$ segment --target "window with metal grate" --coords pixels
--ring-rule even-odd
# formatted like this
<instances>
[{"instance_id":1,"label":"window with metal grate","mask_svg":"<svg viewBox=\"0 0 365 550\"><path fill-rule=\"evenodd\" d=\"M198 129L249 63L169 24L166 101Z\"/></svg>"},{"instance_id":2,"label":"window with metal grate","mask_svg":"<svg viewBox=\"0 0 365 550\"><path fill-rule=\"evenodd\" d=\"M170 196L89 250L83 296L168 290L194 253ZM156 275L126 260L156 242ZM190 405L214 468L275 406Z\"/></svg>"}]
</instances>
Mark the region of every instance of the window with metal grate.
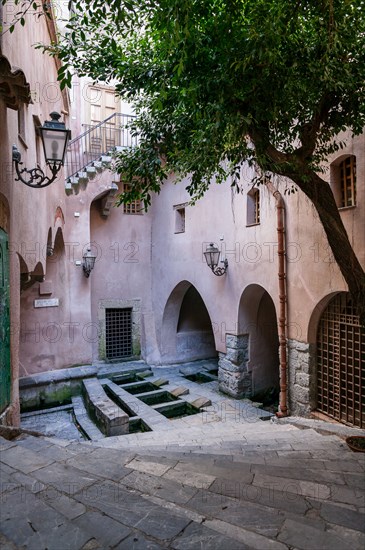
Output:
<instances>
[{"instance_id":1,"label":"window with metal grate","mask_svg":"<svg viewBox=\"0 0 365 550\"><path fill-rule=\"evenodd\" d=\"M133 356L132 339L132 308L110 308L106 310L106 355L107 359L117 359Z\"/></svg>"}]
</instances>

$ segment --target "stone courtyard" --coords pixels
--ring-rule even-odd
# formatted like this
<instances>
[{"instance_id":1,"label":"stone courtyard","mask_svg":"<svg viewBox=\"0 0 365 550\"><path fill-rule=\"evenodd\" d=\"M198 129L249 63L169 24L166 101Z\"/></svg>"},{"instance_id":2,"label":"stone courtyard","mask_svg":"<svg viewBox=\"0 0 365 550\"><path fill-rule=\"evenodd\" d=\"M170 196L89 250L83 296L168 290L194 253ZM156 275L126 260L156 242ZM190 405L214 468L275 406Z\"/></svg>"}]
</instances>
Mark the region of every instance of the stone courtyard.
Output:
<instances>
[{"instance_id":1,"label":"stone courtyard","mask_svg":"<svg viewBox=\"0 0 365 550\"><path fill-rule=\"evenodd\" d=\"M168 380L167 388L186 386L190 394L183 396L192 402L201 399L206 403L199 414L166 420L154 426L152 431L84 441L57 437L23 434L12 440L1 439L1 548L46 550L149 549L223 549L289 550L362 549L365 543L365 454L350 452L344 440L345 435L361 432L342 425L296 418L277 420L259 405L246 400L235 400L218 392L218 381L199 383L187 379L183 374L193 376L200 364L189 364L180 369L175 366L153 368L153 377Z\"/></svg>"}]
</instances>

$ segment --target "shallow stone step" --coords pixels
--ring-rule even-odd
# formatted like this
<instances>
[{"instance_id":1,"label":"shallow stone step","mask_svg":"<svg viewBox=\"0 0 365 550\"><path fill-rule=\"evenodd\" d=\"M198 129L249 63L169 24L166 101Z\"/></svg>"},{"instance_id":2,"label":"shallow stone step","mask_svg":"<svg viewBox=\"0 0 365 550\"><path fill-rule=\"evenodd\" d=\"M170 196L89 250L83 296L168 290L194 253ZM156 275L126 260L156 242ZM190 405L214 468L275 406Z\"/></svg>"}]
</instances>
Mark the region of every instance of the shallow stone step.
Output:
<instances>
[{"instance_id":1,"label":"shallow stone step","mask_svg":"<svg viewBox=\"0 0 365 550\"><path fill-rule=\"evenodd\" d=\"M75 419L77 423L88 438L93 441L98 441L105 438L105 435L103 434L89 417L81 397L72 397L72 401L74 412Z\"/></svg>"},{"instance_id":2,"label":"shallow stone step","mask_svg":"<svg viewBox=\"0 0 365 550\"><path fill-rule=\"evenodd\" d=\"M96 168L93 166L88 166L86 169L86 170L88 177L88 178L92 179L96 177L97 172Z\"/></svg>"}]
</instances>

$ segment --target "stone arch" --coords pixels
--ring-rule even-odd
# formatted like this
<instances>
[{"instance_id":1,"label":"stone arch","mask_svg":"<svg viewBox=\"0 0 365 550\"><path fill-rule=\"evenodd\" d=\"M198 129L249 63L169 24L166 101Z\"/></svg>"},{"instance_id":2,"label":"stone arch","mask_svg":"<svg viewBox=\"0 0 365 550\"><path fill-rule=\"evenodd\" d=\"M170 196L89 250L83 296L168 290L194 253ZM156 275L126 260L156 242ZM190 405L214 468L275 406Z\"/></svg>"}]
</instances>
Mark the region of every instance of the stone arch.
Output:
<instances>
[{"instance_id":1,"label":"stone arch","mask_svg":"<svg viewBox=\"0 0 365 550\"><path fill-rule=\"evenodd\" d=\"M188 281L184 280L177 284L168 297L164 310L162 322L161 341L161 359L162 363L180 362L190 361L215 357L217 354L215 347L214 336L209 313L203 300L198 290Z\"/></svg>"},{"instance_id":2,"label":"stone arch","mask_svg":"<svg viewBox=\"0 0 365 550\"><path fill-rule=\"evenodd\" d=\"M268 400L274 400L278 396L279 384L279 357L278 352L279 344L276 312L274 303L268 292L261 286L257 284L250 284L243 292L240 299L238 311L238 334L226 334L226 354L221 354L219 365L219 375L220 389L224 392L235 397L248 397L253 395L263 396Z\"/></svg>"}]
</instances>

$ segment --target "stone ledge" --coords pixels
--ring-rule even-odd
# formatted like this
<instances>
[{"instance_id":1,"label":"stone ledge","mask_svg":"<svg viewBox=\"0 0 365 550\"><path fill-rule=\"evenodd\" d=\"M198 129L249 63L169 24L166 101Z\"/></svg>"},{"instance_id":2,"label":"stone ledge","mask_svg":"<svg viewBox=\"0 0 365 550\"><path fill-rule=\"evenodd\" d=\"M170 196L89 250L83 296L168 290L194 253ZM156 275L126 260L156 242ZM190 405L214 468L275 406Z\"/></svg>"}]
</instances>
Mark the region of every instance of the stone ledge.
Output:
<instances>
[{"instance_id":1,"label":"stone ledge","mask_svg":"<svg viewBox=\"0 0 365 550\"><path fill-rule=\"evenodd\" d=\"M96 379L83 380L83 387L86 404L91 414L95 416L101 431L107 436L112 436L121 435L129 433L129 416L116 405L106 394L99 381Z\"/></svg>"},{"instance_id":2,"label":"stone ledge","mask_svg":"<svg viewBox=\"0 0 365 550\"><path fill-rule=\"evenodd\" d=\"M62 369L40 373L25 377L21 377L19 380L19 389L25 389L37 386L45 385L57 382L61 382L78 379L93 377L97 374L97 367L90 365Z\"/></svg>"}]
</instances>

